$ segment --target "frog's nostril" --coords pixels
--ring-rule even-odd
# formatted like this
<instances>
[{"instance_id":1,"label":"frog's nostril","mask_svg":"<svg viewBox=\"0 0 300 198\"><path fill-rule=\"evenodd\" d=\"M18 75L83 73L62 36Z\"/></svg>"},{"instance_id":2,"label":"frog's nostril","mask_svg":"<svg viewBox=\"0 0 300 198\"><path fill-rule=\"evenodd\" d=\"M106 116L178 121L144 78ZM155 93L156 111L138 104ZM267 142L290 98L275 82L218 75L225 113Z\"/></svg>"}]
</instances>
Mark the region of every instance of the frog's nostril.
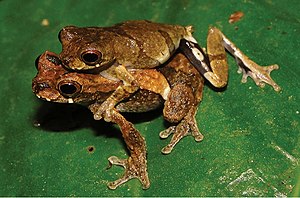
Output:
<instances>
[{"instance_id":1,"label":"frog's nostril","mask_svg":"<svg viewBox=\"0 0 300 198\"><path fill-rule=\"evenodd\" d=\"M61 64L61 60L56 56L48 54L46 56L47 60L51 62L56 65L60 65Z\"/></svg>"},{"instance_id":2,"label":"frog's nostril","mask_svg":"<svg viewBox=\"0 0 300 198\"><path fill-rule=\"evenodd\" d=\"M49 84L48 84L44 82L42 83L38 83L34 85L34 92L37 93L45 89L46 88L50 88Z\"/></svg>"}]
</instances>

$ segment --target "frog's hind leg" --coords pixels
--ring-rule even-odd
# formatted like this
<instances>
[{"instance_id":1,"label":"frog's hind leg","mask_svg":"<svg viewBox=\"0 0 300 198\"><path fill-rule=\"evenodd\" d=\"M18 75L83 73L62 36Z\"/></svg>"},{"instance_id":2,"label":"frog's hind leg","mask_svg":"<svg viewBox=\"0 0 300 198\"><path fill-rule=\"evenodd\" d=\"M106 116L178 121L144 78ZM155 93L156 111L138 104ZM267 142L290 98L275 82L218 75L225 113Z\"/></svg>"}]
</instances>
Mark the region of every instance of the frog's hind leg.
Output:
<instances>
[{"instance_id":1,"label":"frog's hind leg","mask_svg":"<svg viewBox=\"0 0 300 198\"><path fill-rule=\"evenodd\" d=\"M213 27L209 29L209 35L216 34L220 35L222 38L224 47L234 56L239 67L238 73L243 73L242 82L245 83L247 79L248 76L252 78L256 84L257 85L261 87L264 87L266 83L272 86L275 91L280 91L281 88L274 82L270 75L271 71L278 69L280 67L276 64L268 66L260 66L244 54L241 50L236 47L234 43L227 38L220 30L214 27Z\"/></svg>"},{"instance_id":2,"label":"frog's hind leg","mask_svg":"<svg viewBox=\"0 0 300 198\"><path fill-rule=\"evenodd\" d=\"M137 178L142 184L144 190L150 187L150 182L148 176L147 168L146 153L146 144L144 138L140 134L134 127L132 123L128 122L123 116L116 111L114 111L111 117L111 121L119 125L124 139L129 150L131 155L128 159L120 159L115 156L109 157L110 168L113 165L123 166L125 168L125 172L122 178L108 184L109 189L115 189L122 184L133 178Z\"/></svg>"},{"instance_id":3,"label":"frog's hind leg","mask_svg":"<svg viewBox=\"0 0 300 198\"><path fill-rule=\"evenodd\" d=\"M172 123L176 123L176 125L170 127L159 134L161 138L166 138L173 134L170 143L161 150L163 154L169 154L173 149L178 142L184 137L191 134L197 142L203 140L203 136L199 131L195 117L197 110L198 101L197 103L193 97L192 90L190 87L180 84L173 87L165 104L163 112L165 119Z\"/></svg>"},{"instance_id":4,"label":"frog's hind leg","mask_svg":"<svg viewBox=\"0 0 300 198\"><path fill-rule=\"evenodd\" d=\"M218 87L223 87L227 84L228 74L228 66L227 64L225 48L234 56L239 67L238 73L243 72L242 82L245 83L248 76L252 78L259 87L264 87L265 83L269 84L273 87L275 91L280 91L280 87L276 84L270 76L271 71L280 67L276 65L264 66L265 67L260 66L246 56L241 50L236 47L234 43L229 40L220 30L214 27L211 27L208 32L207 43L207 56L197 43L195 39L188 37L181 40L180 44L180 48L195 67L213 86Z\"/></svg>"},{"instance_id":5,"label":"frog's hind leg","mask_svg":"<svg viewBox=\"0 0 300 198\"><path fill-rule=\"evenodd\" d=\"M219 88L223 87L227 85L228 73L228 67L225 50L222 44L222 36L213 34L208 36L208 42L207 46L208 54L206 54L203 50L198 44L196 40L191 37L180 40L180 48L195 68L215 87Z\"/></svg>"}]
</instances>

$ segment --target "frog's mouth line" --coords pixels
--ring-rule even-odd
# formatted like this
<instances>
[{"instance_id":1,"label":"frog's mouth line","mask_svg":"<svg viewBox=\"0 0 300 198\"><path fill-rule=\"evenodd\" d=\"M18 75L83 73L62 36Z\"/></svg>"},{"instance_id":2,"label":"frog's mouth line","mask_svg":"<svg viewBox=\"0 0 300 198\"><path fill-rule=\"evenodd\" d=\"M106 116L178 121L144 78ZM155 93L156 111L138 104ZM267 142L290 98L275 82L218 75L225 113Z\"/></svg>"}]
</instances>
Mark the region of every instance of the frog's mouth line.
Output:
<instances>
[{"instance_id":1,"label":"frog's mouth line","mask_svg":"<svg viewBox=\"0 0 300 198\"><path fill-rule=\"evenodd\" d=\"M46 100L46 101L50 102L51 100L47 98L45 98L37 94L35 95L40 99Z\"/></svg>"},{"instance_id":2,"label":"frog's mouth line","mask_svg":"<svg viewBox=\"0 0 300 198\"><path fill-rule=\"evenodd\" d=\"M44 100L48 102L61 102L70 103L70 104L74 103L74 100L71 98L64 98L64 102L63 100L57 101L57 99L50 99L46 97L42 96L38 94L35 95L40 99Z\"/></svg>"}]
</instances>

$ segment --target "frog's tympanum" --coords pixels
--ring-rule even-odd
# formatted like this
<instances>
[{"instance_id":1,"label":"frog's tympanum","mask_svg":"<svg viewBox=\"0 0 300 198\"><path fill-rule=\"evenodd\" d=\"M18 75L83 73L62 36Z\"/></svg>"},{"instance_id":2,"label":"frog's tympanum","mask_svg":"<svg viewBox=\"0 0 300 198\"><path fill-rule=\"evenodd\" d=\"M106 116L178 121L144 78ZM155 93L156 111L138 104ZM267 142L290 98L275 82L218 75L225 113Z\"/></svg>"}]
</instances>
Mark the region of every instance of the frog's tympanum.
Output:
<instances>
[{"instance_id":1,"label":"frog's tympanum","mask_svg":"<svg viewBox=\"0 0 300 198\"><path fill-rule=\"evenodd\" d=\"M128 71L137 81L140 87L137 91L115 106L110 113L109 120L119 125L124 139L131 154L129 158L125 160L121 160L114 156L109 158L109 163L123 166L126 172L122 178L114 182L108 184L109 188L114 189L131 178L138 178L145 189L149 187L150 183L148 179L146 157L146 145L144 139L134 127L132 123L128 122L119 112L144 112L152 110L164 105L163 114L166 120L176 124L160 133L160 137L166 138L173 133L172 141L161 151L166 154L170 153L179 140L190 133L193 135L196 141L201 141L203 137L198 128L195 118L197 107L202 97L203 79L197 71L182 54L178 54L166 65L158 69L129 69ZM57 55L50 52L46 52L39 57L37 68L39 73L33 80L32 86L33 91L38 97L48 101L64 103L76 103L88 106L88 107L94 114L100 105L114 94L114 90L120 86L123 82L105 78L98 74L80 73L66 70L62 65Z\"/></svg>"},{"instance_id":2,"label":"frog's tympanum","mask_svg":"<svg viewBox=\"0 0 300 198\"><path fill-rule=\"evenodd\" d=\"M50 52L46 52L40 56L37 67L39 72L33 80L33 91L38 97L48 101L66 103L76 103L86 105L92 112L96 121L102 118L106 121L118 124L130 153L129 158L124 160L114 156L109 158L110 165L119 165L125 167L125 173L123 177L108 184L109 188L114 189L125 182L132 178L138 178L146 190L150 185L147 170L145 140L135 128L132 123L128 122L120 113L125 112L143 112L155 109L162 105L164 118L174 125L159 133L161 138L166 138L172 134L171 142L161 150L166 154L170 153L179 140L190 133L196 141L201 141L203 137L198 128L195 118L197 107L202 98L203 83L205 79L218 88L226 86L228 77L228 68L225 49L234 56L239 67L238 71L243 72L242 82L246 82L248 76L252 78L258 86L263 87L265 83L271 85L277 92L281 89L270 77L270 71L280 68L276 65L261 67L251 60L242 52L218 29L213 27L209 29L207 40L207 52L200 47L192 35L192 26L183 27L178 25L168 25L144 21L129 21L109 27L91 27L81 28L70 26L63 28L59 35L63 50L59 55Z\"/></svg>"},{"instance_id":3,"label":"frog's tympanum","mask_svg":"<svg viewBox=\"0 0 300 198\"><path fill-rule=\"evenodd\" d=\"M133 76L129 74L128 69L133 68L139 69L154 68L166 62L179 48L198 71L215 87L225 87L227 83L228 68L225 50L226 48L235 58L239 67L239 72L243 72L242 83L249 76L261 87L266 83L270 84L277 92L281 88L270 78L270 72L275 69L278 69L278 65L273 65L266 67L261 67L251 60L232 43L219 29L212 27L208 30L207 45L207 54L203 51L192 34L193 30L192 26L168 25L143 20L141 21L128 21L109 27L85 27L81 28L73 26L67 26L60 31L59 37L62 44L62 51L59 56L64 66L70 69L78 71L85 70L98 73L107 78L112 79L121 79L124 83L115 91L118 96L120 92L124 93L134 93L139 87ZM115 98L102 104L95 114L95 119L100 119L112 109L109 108L120 102L125 96L119 96L119 101ZM115 100L114 104L110 103Z\"/></svg>"}]
</instances>

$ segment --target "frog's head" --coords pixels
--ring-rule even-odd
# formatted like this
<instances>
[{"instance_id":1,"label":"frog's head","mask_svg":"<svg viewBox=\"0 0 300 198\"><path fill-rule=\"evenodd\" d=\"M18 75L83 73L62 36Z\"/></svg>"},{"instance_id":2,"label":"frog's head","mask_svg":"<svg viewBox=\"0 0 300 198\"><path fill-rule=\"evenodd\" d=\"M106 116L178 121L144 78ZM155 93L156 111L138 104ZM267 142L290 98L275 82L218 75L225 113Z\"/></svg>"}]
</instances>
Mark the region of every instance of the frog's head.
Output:
<instances>
[{"instance_id":1,"label":"frog's head","mask_svg":"<svg viewBox=\"0 0 300 198\"><path fill-rule=\"evenodd\" d=\"M73 26L67 26L60 31L59 36L60 41L62 44L62 51L59 56L62 61L63 65L73 70L80 70L105 69L105 66L111 66L115 60L113 51L112 42L112 37L111 33L103 30L91 27L85 28L80 28Z\"/></svg>"},{"instance_id":2,"label":"frog's head","mask_svg":"<svg viewBox=\"0 0 300 198\"><path fill-rule=\"evenodd\" d=\"M32 89L37 97L47 101L62 103L69 103L90 104L96 101L99 102L104 101L120 84L120 82L112 81L100 76L101 75L71 72L65 69L62 65L60 60L57 55L51 52L46 52L40 56L37 60L37 65L38 73L35 77L32 82Z\"/></svg>"}]
</instances>

